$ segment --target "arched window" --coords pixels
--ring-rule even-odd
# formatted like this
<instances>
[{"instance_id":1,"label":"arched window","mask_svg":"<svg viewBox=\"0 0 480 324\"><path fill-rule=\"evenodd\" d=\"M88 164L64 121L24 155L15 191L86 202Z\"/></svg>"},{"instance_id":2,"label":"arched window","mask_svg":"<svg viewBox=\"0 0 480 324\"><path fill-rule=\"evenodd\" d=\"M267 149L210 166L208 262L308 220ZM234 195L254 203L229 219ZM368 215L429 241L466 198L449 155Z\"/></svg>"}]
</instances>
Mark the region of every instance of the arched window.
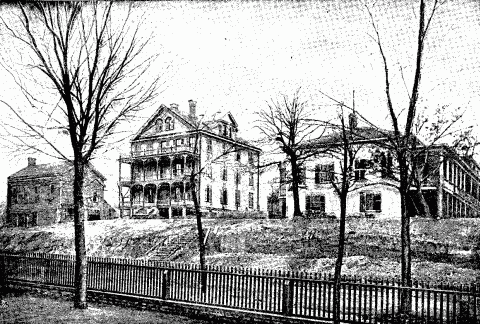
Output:
<instances>
[{"instance_id":1,"label":"arched window","mask_svg":"<svg viewBox=\"0 0 480 324\"><path fill-rule=\"evenodd\" d=\"M171 124L172 120L171 117L169 117L165 119L165 130L167 131L173 129L173 126L171 129Z\"/></svg>"},{"instance_id":2,"label":"arched window","mask_svg":"<svg viewBox=\"0 0 480 324\"><path fill-rule=\"evenodd\" d=\"M161 132L162 131L163 123L162 119L157 119L156 122L156 130L157 132Z\"/></svg>"}]
</instances>

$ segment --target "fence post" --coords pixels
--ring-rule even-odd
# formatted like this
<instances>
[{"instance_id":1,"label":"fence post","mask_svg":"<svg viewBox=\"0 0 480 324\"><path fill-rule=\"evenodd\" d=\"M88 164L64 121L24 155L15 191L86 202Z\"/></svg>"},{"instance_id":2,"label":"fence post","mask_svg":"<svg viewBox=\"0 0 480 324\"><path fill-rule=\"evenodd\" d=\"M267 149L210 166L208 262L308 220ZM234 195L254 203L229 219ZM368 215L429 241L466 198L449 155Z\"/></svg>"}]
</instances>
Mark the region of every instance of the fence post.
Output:
<instances>
[{"instance_id":1,"label":"fence post","mask_svg":"<svg viewBox=\"0 0 480 324\"><path fill-rule=\"evenodd\" d=\"M283 315L288 316L292 315L293 311L293 298L294 282L292 278L289 278L284 281L282 304L282 311Z\"/></svg>"},{"instance_id":2,"label":"fence post","mask_svg":"<svg viewBox=\"0 0 480 324\"><path fill-rule=\"evenodd\" d=\"M162 281L161 298L164 299L168 299L170 294L170 270L166 269L162 272Z\"/></svg>"}]
</instances>

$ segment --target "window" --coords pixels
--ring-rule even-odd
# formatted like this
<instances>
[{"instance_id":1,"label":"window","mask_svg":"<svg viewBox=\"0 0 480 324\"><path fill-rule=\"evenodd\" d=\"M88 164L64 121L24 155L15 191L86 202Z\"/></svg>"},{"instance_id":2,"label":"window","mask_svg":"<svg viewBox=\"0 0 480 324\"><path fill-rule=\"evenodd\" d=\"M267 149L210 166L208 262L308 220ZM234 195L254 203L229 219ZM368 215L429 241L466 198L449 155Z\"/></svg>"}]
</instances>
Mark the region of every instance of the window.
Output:
<instances>
[{"instance_id":1,"label":"window","mask_svg":"<svg viewBox=\"0 0 480 324\"><path fill-rule=\"evenodd\" d=\"M316 165L315 168L315 184L325 183L329 183L333 179L334 173L334 164L333 163L331 164Z\"/></svg>"},{"instance_id":2,"label":"window","mask_svg":"<svg viewBox=\"0 0 480 324\"><path fill-rule=\"evenodd\" d=\"M212 189L210 185L207 185L205 191L205 202L211 203L212 201Z\"/></svg>"},{"instance_id":3,"label":"window","mask_svg":"<svg viewBox=\"0 0 480 324\"><path fill-rule=\"evenodd\" d=\"M98 200L98 196L97 192L94 192L92 200L94 201L92 202L97 202Z\"/></svg>"},{"instance_id":4,"label":"window","mask_svg":"<svg viewBox=\"0 0 480 324\"><path fill-rule=\"evenodd\" d=\"M223 205L227 205L228 203L228 193L226 188L224 188L221 190L220 197L220 203Z\"/></svg>"},{"instance_id":5,"label":"window","mask_svg":"<svg viewBox=\"0 0 480 324\"><path fill-rule=\"evenodd\" d=\"M240 190L236 190L235 193L235 206L238 208L240 205Z\"/></svg>"},{"instance_id":6,"label":"window","mask_svg":"<svg viewBox=\"0 0 480 324\"><path fill-rule=\"evenodd\" d=\"M212 139L207 139L207 153L212 153Z\"/></svg>"},{"instance_id":7,"label":"window","mask_svg":"<svg viewBox=\"0 0 480 324\"><path fill-rule=\"evenodd\" d=\"M241 152L239 151L237 151L236 156L236 161L241 161Z\"/></svg>"},{"instance_id":8,"label":"window","mask_svg":"<svg viewBox=\"0 0 480 324\"><path fill-rule=\"evenodd\" d=\"M188 138L188 145L189 147L193 147L195 142L195 137L191 136Z\"/></svg>"},{"instance_id":9,"label":"window","mask_svg":"<svg viewBox=\"0 0 480 324\"><path fill-rule=\"evenodd\" d=\"M34 202L37 203L40 201L40 197L39 193L40 189L39 186L35 186L34 189Z\"/></svg>"},{"instance_id":10,"label":"window","mask_svg":"<svg viewBox=\"0 0 480 324\"><path fill-rule=\"evenodd\" d=\"M239 172L236 172L235 178L235 182L238 186L240 184L241 180L241 176Z\"/></svg>"},{"instance_id":11,"label":"window","mask_svg":"<svg viewBox=\"0 0 480 324\"><path fill-rule=\"evenodd\" d=\"M308 195L306 196L305 205L305 211L309 214L320 214L325 213L325 196L323 195Z\"/></svg>"},{"instance_id":12,"label":"window","mask_svg":"<svg viewBox=\"0 0 480 324\"><path fill-rule=\"evenodd\" d=\"M212 178L212 166L210 165L206 167L206 175L210 178Z\"/></svg>"},{"instance_id":13,"label":"window","mask_svg":"<svg viewBox=\"0 0 480 324\"><path fill-rule=\"evenodd\" d=\"M226 136L227 136L227 127L225 124L223 127L223 135Z\"/></svg>"},{"instance_id":14,"label":"window","mask_svg":"<svg viewBox=\"0 0 480 324\"><path fill-rule=\"evenodd\" d=\"M174 128L174 123L172 118L170 117L169 117L165 119L165 130L167 131L169 130L173 130Z\"/></svg>"},{"instance_id":15,"label":"window","mask_svg":"<svg viewBox=\"0 0 480 324\"><path fill-rule=\"evenodd\" d=\"M250 164L254 164L253 152L252 154L252 152L248 152L248 163Z\"/></svg>"},{"instance_id":16,"label":"window","mask_svg":"<svg viewBox=\"0 0 480 324\"><path fill-rule=\"evenodd\" d=\"M254 175L251 171L250 173L249 180L249 186L254 186Z\"/></svg>"},{"instance_id":17,"label":"window","mask_svg":"<svg viewBox=\"0 0 480 324\"><path fill-rule=\"evenodd\" d=\"M157 132L161 132L162 130L163 123L162 119L157 119L156 122L156 130Z\"/></svg>"},{"instance_id":18,"label":"window","mask_svg":"<svg viewBox=\"0 0 480 324\"><path fill-rule=\"evenodd\" d=\"M183 164L181 163L176 163L175 168L175 175L179 175L183 174Z\"/></svg>"},{"instance_id":19,"label":"window","mask_svg":"<svg viewBox=\"0 0 480 324\"><path fill-rule=\"evenodd\" d=\"M360 212L374 211L379 212L381 211L381 194L379 193L365 192L361 192L360 195Z\"/></svg>"},{"instance_id":20,"label":"window","mask_svg":"<svg viewBox=\"0 0 480 324\"><path fill-rule=\"evenodd\" d=\"M355 168L354 172L355 178L356 181L361 180L365 180L366 169L370 167L370 163L371 161L365 159L361 159L359 160L355 160Z\"/></svg>"},{"instance_id":21,"label":"window","mask_svg":"<svg viewBox=\"0 0 480 324\"><path fill-rule=\"evenodd\" d=\"M299 168L299 184L300 184L304 185L306 182L306 167L304 166L300 167Z\"/></svg>"},{"instance_id":22,"label":"window","mask_svg":"<svg viewBox=\"0 0 480 324\"><path fill-rule=\"evenodd\" d=\"M223 181L227 181L227 169L225 166L222 171L222 179Z\"/></svg>"},{"instance_id":23,"label":"window","mask_svg":"<svg viewBox=\"0 0 480 324\"><path fill-rule=\"evenodd\" d=\"M218 132L220 136L222 133L222 125L219 124L218 127Z\"/></svg>"},{"instance_id":24,"label":"window","mask_svg":"<svg viewBox=\"0 0 480 324\"><path fill-rule=\"evenodd\" d=\"M249 203L249 208L253 208L254 206L254 195L251 191L249 194L248 205Z\"/></svg>"},{"instance_id":25,"label":"window","mask_svg":"<svg viewBox=\"0 0 480 324\"><path fill-rule=\"evenodd\" d=\"M233 128L229 127L229 137L232 138L232 129Z\"/></svg>"},{"instance_id":26,"label":"window","mask_svg":"<svg viewBox=\"0 0 480 324\"><path fill-rule=\"evenodd\" d=\"M55 185L53 184L51 184L50 189L50 193L53 194L55 193Z\"/></svg>"},{"instance_id":27,"label":"window","mask_svg":"<svg viewBox=\"0 0 480 324\"><path fill-rule=\"evenodd\" d=\"M153 154L153 143L148 143L147 146L147 154Z\"/></svg>"}]
</instances>

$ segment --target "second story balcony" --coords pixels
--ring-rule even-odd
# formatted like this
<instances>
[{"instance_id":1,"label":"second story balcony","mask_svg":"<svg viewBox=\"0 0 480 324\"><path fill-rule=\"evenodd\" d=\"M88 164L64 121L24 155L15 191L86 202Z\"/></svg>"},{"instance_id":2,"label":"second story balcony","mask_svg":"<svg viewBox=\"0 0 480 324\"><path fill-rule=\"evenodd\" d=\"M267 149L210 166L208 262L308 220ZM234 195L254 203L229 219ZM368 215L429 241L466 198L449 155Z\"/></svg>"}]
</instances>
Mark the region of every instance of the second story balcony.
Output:
<instances>
[{"instance_id":1,"label":"second story balcony","mask_svg":"<svg viewBox=\"0 0 480 324\"><path fill-rule=\"evenodd\" d=\"M156 149L147 149L143 150L133 151L129 154L125 154L120 157L126 160L130 159L146 157L167 156L171 155L186 154L192 154L196 153L193 146L183 145L178 146L160 147Z\"/></svg>"}]
</instances>

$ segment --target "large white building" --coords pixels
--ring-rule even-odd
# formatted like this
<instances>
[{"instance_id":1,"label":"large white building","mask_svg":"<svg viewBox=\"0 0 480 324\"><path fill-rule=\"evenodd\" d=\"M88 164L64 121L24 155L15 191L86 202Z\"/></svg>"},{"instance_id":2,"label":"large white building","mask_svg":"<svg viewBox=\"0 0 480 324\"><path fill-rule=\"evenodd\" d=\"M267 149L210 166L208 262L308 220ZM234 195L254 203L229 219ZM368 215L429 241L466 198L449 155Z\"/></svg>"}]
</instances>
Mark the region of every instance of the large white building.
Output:
<instances>
[{"instance_id":1,"label":"large white building","mask_svg":"<svg viewBox=\"0 0 480 324\"><path fill-rule=\"evenodd\" d=\"M371 128L359 128L356 131L355 145L358 151L355 157L354 167L351 173L352 189L347 198L347 216L386 218L400 218L400 198L396 170L396 161L388 149L386 132ZM451 148L445 145L436 145L428 148L427 152L420 156L424 163L421 187L424 199L428 205L432 217L439 218L464 217L480 217L480 167L472 158L460 156ZM330 180L333 175L341 171L341 154L324 153L312 157L305 163L303 182L300 188L300 208L305 217L340 217L340 200ZM284 181L280 187L280 203L285 217L293 218L293 195L288 182ZM415 194L416 188L413 183L407 203L407 209L411 216L421 214L419 195ZM340 142L338 134L332 134L308 143L320 148ZM286 168L281 171L281 178L285 180Z\"/></svg>"},{"instance_id":2,"label":"large white building","mask_svg":"<svg viewBox=\"0 0 480 324\"><path fill-rule=\"evenodd\" d=\"M238 136L238 126L232 114L228 112L211 120L203 120L203 116L196 116L196 102L189 100L187 113L182 113L176 103L168 107L162 104L151 117L138 131L131 140L131 153L119 159L120 167L120 191L119 200L123 216L155 218L176 218L193 217L194 206L190 188L190 179L193 165L198 199L202 211L208 216L233 211L259 211L259 156L261 150L253 146ZM121 167L127 164L128 168Z\"/></svg>"}]
</instances>

